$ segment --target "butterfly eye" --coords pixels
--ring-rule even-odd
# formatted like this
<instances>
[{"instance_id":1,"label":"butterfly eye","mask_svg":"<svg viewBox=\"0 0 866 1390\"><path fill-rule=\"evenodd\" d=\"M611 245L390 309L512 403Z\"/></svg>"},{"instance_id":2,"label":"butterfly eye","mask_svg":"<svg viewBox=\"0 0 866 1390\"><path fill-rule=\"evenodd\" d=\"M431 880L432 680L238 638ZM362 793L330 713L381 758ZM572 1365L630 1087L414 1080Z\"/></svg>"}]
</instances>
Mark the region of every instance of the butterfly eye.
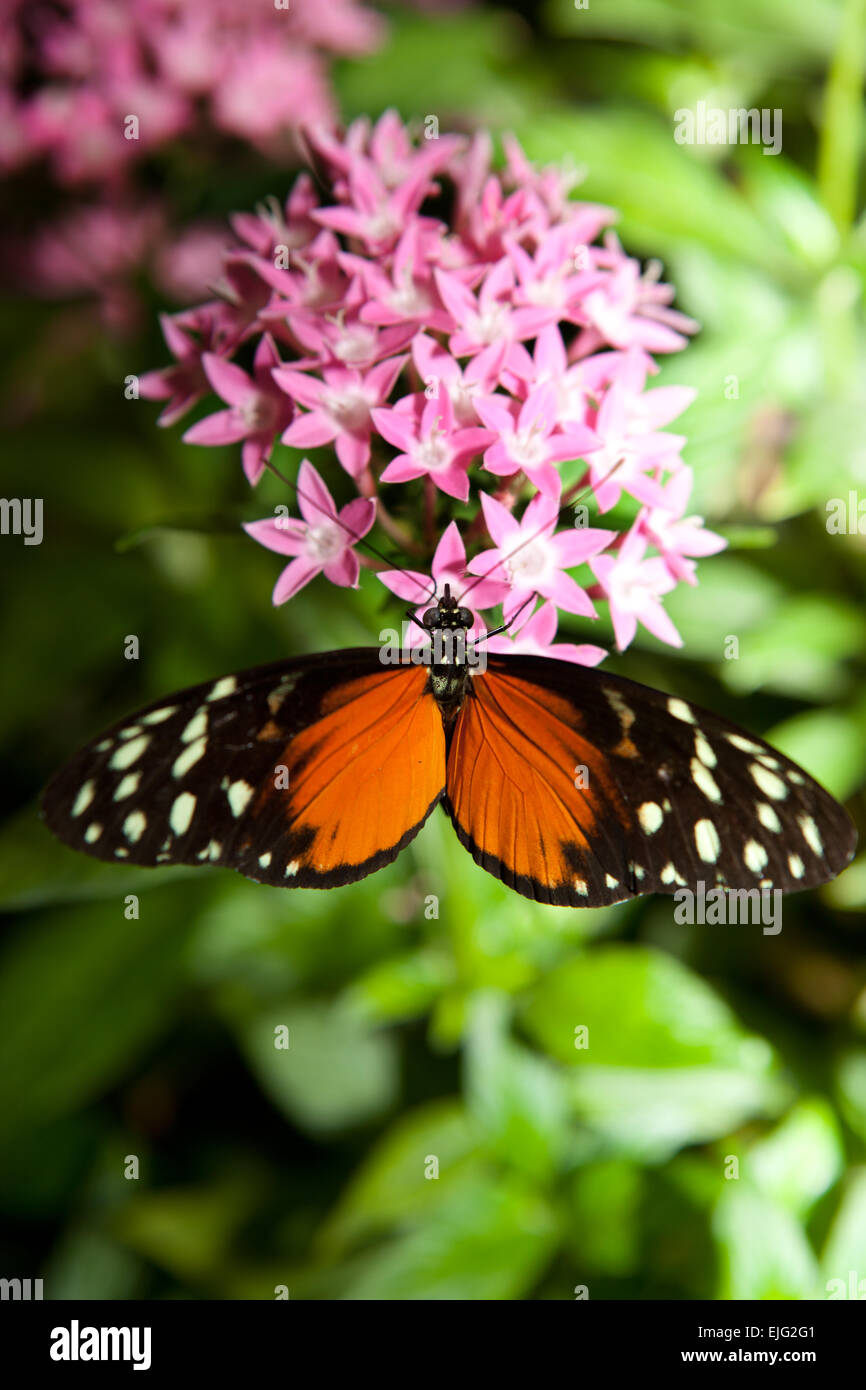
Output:
<instances>
[{"instance_id":1,"label":"butterfly eye","mask_svg":"<svg viewBox=\"0 0 866 1390\"><path fill-rule=\"evenodd\" d=\"M439 616L438 608L432 608L425 611L422 617L422 624L427 630L432 629L437 625Z\"/></svg>"},{"instance_id":2,"label":"butterfly eye","mask_svg":"<svg viewBox=\"0 0 866 1390\"><path fill-rule=\"evenodd\" d=\"M464 607L460 607L457 612L458 620L462 627L469 629L473 626L474 618L472 611Z\"/></svg>"}]
</instances>

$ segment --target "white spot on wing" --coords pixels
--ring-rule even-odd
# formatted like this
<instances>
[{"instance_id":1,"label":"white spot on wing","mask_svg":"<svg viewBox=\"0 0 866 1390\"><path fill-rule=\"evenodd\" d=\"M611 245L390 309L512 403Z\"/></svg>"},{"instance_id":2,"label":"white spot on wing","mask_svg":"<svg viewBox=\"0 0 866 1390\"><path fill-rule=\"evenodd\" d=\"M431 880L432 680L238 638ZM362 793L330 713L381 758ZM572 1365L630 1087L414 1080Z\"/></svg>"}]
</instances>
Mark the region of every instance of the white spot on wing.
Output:
<instances>
[{"instance_id":1,"label":"white spot on wing","mask_svg":"<svg viewBox=\"0 0 866 1390\"><path fill-rule=\"evenodd\" d=\"M673 697L668 699L668 711L673 717L686 723L695 724L696 720L692 711L688 704L681 699Z\"/></svg>"},{"instance_id":2,"label":"white spot on wing","mask_svg":"<svg viewBox=\"0 0 866 1390\"><path fill-rule=\"evenodd\" d=\"M242 814L254 792L254 788L242 778L229 784L226 793L233 816L237 818Z\"/></svg>"},{"instance_id":3,"label":"white spot on wing","mask_svg":"<svg viewBox=\"0 0 866 1390\"><path fill-rule=\"evenodd\" d=\"M713 749L702 732L698 730L695 735L695 749L698 757L703 764L709 768L715 767L717 761L717 757Z\"/></svg>"},{"instance_id":4,"label":"white spot on wing","mask_svg":"<svg viewBox=\"0 0 866 1390\"><path fill-rule=\"evenodd\" d=\"M172 716L177 710L178 706L163 706L143 716L142 721L144 723L152 725L163 722Z\"/></svg>"},{"instance_id":5,"label":"white spot on wing","mask_svg":"<svg viewBox=\"0 0 866 1390\"><path fill-rule=\"evenodd\" d=\"M663 821L663 815L662 808L655 802L650 801L642 804L638 809L638 817L641 827L646 834L651 835L659 829Z\"/></svg>"},{"instance_id":6,"label":"white spot on wing","mask_svg":"<svg viewBox=\"0 0 866 1390\"><path fill-rule=\"evenodd\" d=\"M749 839L744 845L743 854L744 863L754 874L761 874L768 861L769 857L765 847L753 839Z\"/></svg>"},{"instance_id":7,"label":"white spot on wing","mask_svg":"<svg viewBox=\"0 0 866 1390\"><path fill-rule=\"evenodd\" d=\"M773 807L766 803L761 802L756 804L756 809L760 823L767 829L775 833L780 833L782 829L782 825L780 820Z\"/></svg>"},{"instance_id":8,"label":"white spot on wing","mask_svg":"<svg viewBox=\"0 0 866 1390\"><path fill-rule=\"evenodd\" d=\"M89 825L84 836L85 842L89 844L95 843L100 837L102 833L102 825L95 822Z\"/></svg>"},{"instance_id":9,"label":"white spot on wing","mask_svg":"<svg viewBox=\"0 0 866 1390\"><path fill-rule=\"evenodd\" d=\"M235 676L231 675L217 681L212 688L207 697L208 702L223 698L234 693L237 687L237 681Z\"/></svg>"},{"instance_id":10,"label":"white spot on wing","mask_svg":"<svg viewBox=\"0 0 866 1390\"><path fill-rule=\"evenodd\" d=\"M181 735L181 742L189 743L200 738L207 733L208 713L206 709L201 707L187 724Z\"/></svg>"},{"instance_id":11,"label":"white spot on wing","mask_svg":"<svg viewBox=\"0 0 866 1390\"><path fill-rule=\"evenodd\" d=\"M119 801L125 799L132 795L137 791L141 778L141 771L128 774L122 778L115 791L113 801Z\"/></svg>"},{"instance_id":12,"label":"white spot on wing","mask_svg":"<svg viewBox=\"0 0 866 1390\"><path fill-rule=\"evenodd\" d=\"M76 817L83 813L92 802L94 797L95 789L94 781L90 779L83 784L77 795L71 811L72 817Z\"/></svg>"},{"instance_id":13,"label":"white spot on wing","mask_svg":"<svg viewBox=\"0 0 866 1390\"><path fill-rule=\"evenodd\" d=\"M147 819L144 813L139 810L130 813L126 818L123 824L123 832L125 837L132 843L137 843L141 838L147 827Z\"/></svg>"},{"instance_id":14,"label":"white spot on wing","mask_svg":"<svg viewBox=\"0 0 866 1390\"><path fill-rule=\"evenodd\" d=\"M788 858L788 863L790 871L793 877L798 879L803 877L805 873L805 867L801 857L795 854L790 854Z\"/></svg>"},{"instance_id":15,"label":"white spot on wing","mask_svg":"<svg viewBox=\"0 0 866 1390\"><path fill-rule=\"evenodd\" d=\"M773 800L783 800L788 794L788 790L784 782L776 774L757 762L749 763L749 771L755 783L762 792Z\"/></svg>"},{"instance_id":16,"label":"white spot on wing","mask_svg":"<svg viewBox=\"0 0 866 1390\"><path fill-rule=\"evenodd\" d=\"M706 798L716 803L721 803L722 799L721 793L709 769L697 758L693 758L689 766L694 783Z\"/></svg>"},{"instance_id":17,"label":"white spot on wing","mask_svg":"<svg viewBox=\"0 0 866 1390\"><path fill-rule=\"evenodd\" d=\"M725 733L724 736L729 743L741 751L759 755L764 753L763 747L744 736L734 733Z\"/></svg>"},{"instance_id":18,"label":"white spot on wing","mask_svg":"<svg viewBox=\"0 0 866 1390\"><path fill-rule=\"evenodd\" d=\"M804 838L810 849L817 855L823 855L824 851L822 842L818 828L813 818L807 815L798 816L798 822Z\"/></svg>"},{"instance_id":19,"label":"white spot on wing","mask_svg":"<svg viewBox=\"0 0 866 1390\"><path fill-rule=\"evenodd\" d=\"M192 820L196 804L196 797L192 793L184 791L177 796L172 805L169 820L171 828L176 835L180 836L186 833Z\"/></svg>"},{"instance_id":20,"label":"white spot on wing","mask_svg":"<svg viewBox=\"0 0 866 1390\"><path fill-rule=\"evenodd\" d=\"M188 745L176 759L172 767L172 777L181 779L189 770L204 754L207 744L207 737L203 736Z\"/></svg>"},{"instance_id":21,"label":"white spot on wing","mask_svg":"<svg viewBox=\"0 0 866 1390\"><path fill-rule=\"evenodd\" d=\"M148 735L141 735L122 745L117 750L109 761L109 767L116 770L122 770L132 765L145 751L151 739Z\"/></svg>"},{"instance_id":22,"label":"white spot on wing","mask_svg":"<svg viewBox=\"0 0 866 1390\"><path fill-rule=\"evenodd\" d=\"M716 863L722 846L716 826L711 820L705 818L696 822L694 829L694 839L699 856L705 863Z\"/></svg>"}]
</instances>

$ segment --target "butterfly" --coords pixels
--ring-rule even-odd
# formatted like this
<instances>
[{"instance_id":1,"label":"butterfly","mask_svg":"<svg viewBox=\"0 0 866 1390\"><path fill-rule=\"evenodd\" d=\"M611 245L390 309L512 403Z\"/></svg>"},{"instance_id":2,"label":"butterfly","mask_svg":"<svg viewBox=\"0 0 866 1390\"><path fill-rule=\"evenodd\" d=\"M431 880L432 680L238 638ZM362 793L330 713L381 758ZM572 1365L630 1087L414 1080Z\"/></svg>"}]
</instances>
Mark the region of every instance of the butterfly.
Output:
<instances>
[{"instance_id":1,"label":"butterfly","mask_svg":"<svg viewBox=\"0 0 866 1390\"><path fill-rule=\"evenodd\" d=\"M732 890L811 888L837 875L853 856L857 834L845 810L811 777L759 738L684 700L605 672L541 656L480 653L467 637L474 619L447 587L421 620L431 642L420 654L363 647L280 661L192 687L143 708L82 749L51 781L41 803L46 824L65 843L101 859L138 865L209 864L233 868L254 881L282 887L328 888L357 881L396 859L440 803L475 862L517 892L540 903L592 908L644 894L712 884Z\"/></svg>"}]
</instances>

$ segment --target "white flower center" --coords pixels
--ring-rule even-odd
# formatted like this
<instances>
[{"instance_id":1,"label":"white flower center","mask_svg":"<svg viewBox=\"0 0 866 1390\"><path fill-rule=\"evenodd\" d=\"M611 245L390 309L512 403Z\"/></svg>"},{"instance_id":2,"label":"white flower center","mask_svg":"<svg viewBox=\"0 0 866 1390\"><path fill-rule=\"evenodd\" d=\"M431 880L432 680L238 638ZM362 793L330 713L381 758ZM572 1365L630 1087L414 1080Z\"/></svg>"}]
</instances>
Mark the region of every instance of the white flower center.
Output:
<instances>
[{"instance_id":1,"label":"white flower center","mask_svg":"<svg viewBox=\"0 0 866 1390\"><path fill-rule=\"evenodd\" d=\"M348 390L342 393L327 393L322 400L323 408L341 428L351 431L358 431L369 421L369 402L361 390Z\"/></svg>"},{"instance_id":2,"label":"white flower center","mask_svg":"<svg viewBox=\"0 0 866 1390\"><path fill-rule=\"evenodd\" d=\"M504 567L510 583L525 587L530 587L545 575L549 567L547 546L542 539L522 547L506 560Z\"/></svg>"},{"instance_id":3,"label":"white flower center","mask_svg":"<svg viewBox=\"0 0 866 1390\"><path fill-rule=\"evenodd\" d=\"M386 241L396 235L400 229L399 221L389 207L383 206L366 219L365 230L368 239L375 241Z\"/></svg>"},{"instance_id":4,"label":"white flower center","mask_svg":"<svg viewBox=\"0 0 866 1390\"><path fill-rule=\"evenodd\" d=\"M376 337L374 331L361 325L354 325L350 328L344 330L341 337L335 342L333 350L336 357L347 364L362 363L369 361L375 350Z\"/></svg>"},{"instance_id":5,"label":"white flower center","mask_svg":"<svg viewBox=\"0 0 866 1390\"><path fill-rule=\"evenodd\" d=\"M243 405L237 408L242 421L251 432L258 432L263 431L274 425L277 413L277 403L273 398L260 392L252 395Z\"/></svg>"},{"instance_id":6,"label":"white flower center","mask_svg":"<svg viewBox=\"0 0 866 1390\"><path fill-rule=\"evenodd\" d=\"M616 585L616 595L617 601L622 607L633 611L640 607L648 597L654 598L656 594L649 577L641 575L639 571L634 570L624 575L617 576Z\"/></svg>"},{"instance_id":7,"label":"white flower center","mask_svg":"<svg viewBox=\"0 0 866 1390\"><path fill-rule=\"evenodd\" d=\"M543 307L560 308L563 302L562 278L560 274L554 273L542 280L537 280L531 283L526 289L526 296L530 303Z\"/></svg>"},{"instance_id":8,"label":"white flower center","mask_svg":"<svg viewBox=\"0 0 866 1390\"><path fill-rule=\"evenodd\" d=\"M507 306L497 303L489 305L483 312L470 315L470 323L477 339L486 343L492 343L505 334L507 322Z\"/></svg>"},{"instance_id":9,"label":"white flower center","mask_svg":"<svg viewBox=\"0 0 866 1390\"><path fill-rule=\"evenodd\" d=\"M340 528L334 522L326 521L308 528L305 539L306 550L310 558L325 566L340 555L345 545L345 540Z\"/></svg>"},{"instance_id":10,"label":"white flower center","mask_svg":"<svg viewBox=\"0 0 866 1390\"><path fill-rule=\"evenodd\" d=\"M513 432L508 438L508 447L511 458L523 468L531 468L540 466L544 462L545 450L545 439L536 427Z\"/></svg>"},{"instance_id":11,"label":"white flower center","mask_svg":"<svg viewBox=\"0 0 866 1390\"><path fill-rule=\"evenodd\" d=\"M451 448L444 433L438 426L438 421L429 434L416 445L413 451L414 459L428 471L436 471L449 465L452 455Z\"/></svg>"},{"instance_id":12,"label":"white flower center","mask_svg":"<svg viewBox=\"0 0 866 1390\"><path fill-rule=\"evenodd\" d=\"M412 278L409 272L405 271L401 279L400 285L391 292L388 297L389 306L396 312L408 317L421 316L427 314L431 307L429 298L422 289Z\"/></svg>"},{"instance_id":13,"label":"white flower center","mask_svg":"<svg viewBox=\"0 0 866 1390\"><path fill-rule=\"evenodd\" d=\"M477 385L460 380L448 384L448 392L452 405L456 422L463 426L477 424L477 418L473 403L473 399L479 389Z\"/></svg>"}]
</instances>

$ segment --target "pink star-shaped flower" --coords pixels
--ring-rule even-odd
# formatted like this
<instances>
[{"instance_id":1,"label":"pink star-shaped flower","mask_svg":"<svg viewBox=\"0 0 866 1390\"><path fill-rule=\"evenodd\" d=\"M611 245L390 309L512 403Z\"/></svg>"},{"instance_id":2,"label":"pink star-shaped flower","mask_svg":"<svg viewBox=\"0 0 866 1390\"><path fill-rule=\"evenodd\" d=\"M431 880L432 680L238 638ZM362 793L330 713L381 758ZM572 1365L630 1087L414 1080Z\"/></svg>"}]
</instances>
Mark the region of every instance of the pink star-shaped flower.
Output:
<instances>
[{"instance_id":1,"label":"pink star-shaped flower","mask_svg":"<svg viewBox=\"0 0 866 1390\"><path fill-rule=\"evenodd\" d=\"M481 499L487 528L496 546L472 558L468 565L470 571L487 579L505 580L511 590L502 608L506 621L536 593L550 600L565 611L588 617L598 616L589 597L566 571L598 555L616 535L613 531L582 527L554 533L560 510L554 498L539 493L531 500L519 522L505 506L485 493Z\"/></svg>"},{"instance_id":2,"label":"pink star-shaped flower","mask_svg":"<svg viewBox=\"0 0 866 1390\"><path fill-rule=\"evenodd\" d=\"M299 507L304 520L280 517L245 524L244 529L259 543L278 553L295 557L279 576L273 592L273 604L278 605L292 597L321 571L333 583L343 587L357 587L360 565L352 547L374 526L376 502L359 497L337 511L332 497L316 469L306 458L299 468L297 492Z\"/></svg>"},{"instance_id":3,"label":"pink star-shaped flower","mask_svg":"<svg viewBox=\"0 0 866 1390\"><path fill-rule=\"evenodd\" d=\"M583 425L571 425L563 432L557 432L557 408L556 391L551 382L532 390L523 405L497 395L475 401L475 408L482 421L498 438L484 454L484 467L500 476L510 476L521 470L546 495L558 499L561 486L559 475L554 465L562 460L579 458L597 448L600 442L593 430Z\"/></svg>"},{"instance_id":4,"label":"pink star-shaped flower","mask_svg":"<svg viewBox=\"0 0 866 1390\"><path fill-rule=\"evenodd\" d=\"M375 409L371 412L376 429L390 443L401 451L381 473L382 482L401 482L428 475L440 490L464 502L470 496L467 469L472 458L490 442L490 433L482 428L456 428L450 399L447 394L429 400L418 394L405 398L392 409Z\"/></svg>"},{"instance_id":5,"label":"pink star-shaped flower","mask_svg":"<svg viewBox=\"0 0 866 1390\"><path fill-rule=\"evenodd\" d=\"M442 595L446 583L450 585L451 591L461 604L471 608L476 614L476 623L471 632L476 636L487 629L475 610L491 608L503 602L508 592L508 584L498 579L469 580L468 576L465 547L455 522L451 522L443 533L433 557L431 568L432 579L423 573L405 570L378 571L378 578L391 592L418 608L428 608ZM410 630L413 645L425 640L424 632L413 623L414 632Z\"/></svg>"},{"instance_id":6,"label":"pink star-shaped flower","mask_svg":"<svg viewBox=\"0 0 866 1390\"><path fill-rule=\"evenodd\" d=\"M514 629L486 641L487 650L504 654L517 654L536 655L563 660L586 666L596 666L608 654L604 648L591 644L555 643L554 639L558 623L557 609L555 603L547 602L542 605L524 622L517 620Z\"/></svg>"},{"instance_id":7,"label":"pink star-shaped flower","mask_svg":"<svg viewBox=\"0 0 866 1390\"><path fill-rule=\"evenodd\" d=\"M726 547L727 543L723 537L707 529L701 517L684 515L692 489L692 470L683 466L663 488L664 506L643 511L640 519L643 532L658 549L671 575L676 581L683 580L693 585L697 583L692 561L683 557L702 557L717 553Z\"/></svg>"},{"instance_id":8,"label":"pink star-shaped flower","mask_svg":"<svg viewBox=\"0 0 866 1390\"><path fill-rule=\"evenodd\" d=\"M317 447L335 440L336 454L343 468L355 479L360 477L370 460L370 438L373 425L370 410L386 401L407 358L403 356L387 360L372 367L366 374L354 369L338 367L324 367L320 379L286 366L273 371L274 380L292 400L306 407L306 412L295 417L282 436L282 443L301 449Z\"/></svg>"},{"instance_id":9,"label":"pink star-shaped flower","mask_svg":"<svg viewBox=\"0 0 866 1390\"><path fill-rule=\"evenodd\" d=\"M682 640L673 623L659 601L660 597L673 589L677 582L661 557L644 558L648 540L637 522L627 534L616 555L599 555L589 561L608 601L618 649L623 651L635 637L638 621L660 640L676 647L682 646Z\"/></svg>"},{"instance_id":10,"label":"pink star-shaped flower","mask_svg":"<svg viewBox=\"0 0 866 1390\"><path fill-rule=\"evenodd\" d=\"M275 438L287 425L293 413L292 403L274 384L272 373L280 360L272 339L264 334L256 350L252 377L236 364L209 353L203 354L202 363L210 385L230 407L204 418L188 429L183 437L185 442L213 446L243 441L242 462L248 481L254 486L261 476Z\"/></svg>"}]
</instances>

